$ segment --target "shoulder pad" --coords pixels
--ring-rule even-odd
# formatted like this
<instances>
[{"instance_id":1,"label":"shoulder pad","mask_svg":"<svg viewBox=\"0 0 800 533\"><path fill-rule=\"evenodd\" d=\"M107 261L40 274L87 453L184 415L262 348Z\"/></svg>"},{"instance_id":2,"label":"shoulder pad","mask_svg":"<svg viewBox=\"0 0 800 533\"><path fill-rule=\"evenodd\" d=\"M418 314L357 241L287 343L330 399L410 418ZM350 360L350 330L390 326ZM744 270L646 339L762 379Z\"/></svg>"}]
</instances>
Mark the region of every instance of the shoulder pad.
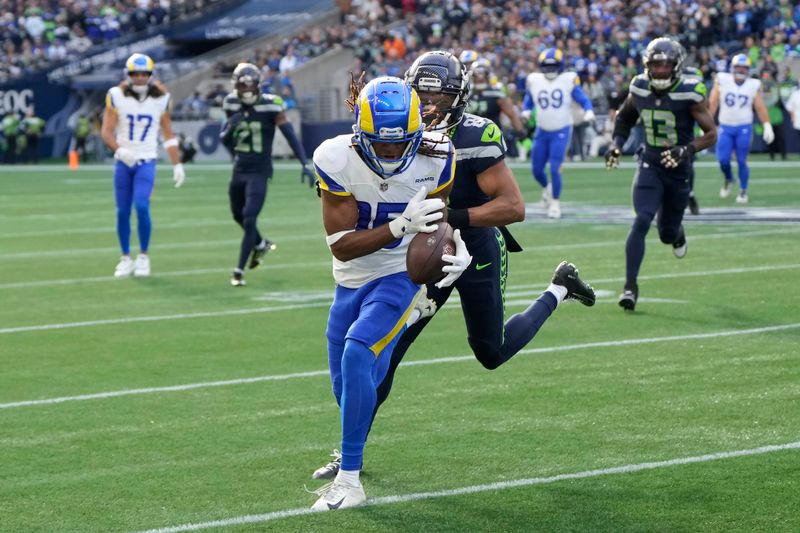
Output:
<instances>
[{"instance_id":1,"label":"shoulder pad","mask_svg":"<svg viewBox=\"0 0 800 533\"><path fill-rule=\"evenodd\" d=\"M109 108L115 109L117 106L118 99L122 97L122 93L118 86L110 88L107 92L106 97L106 107Z\"/></svg>"},{"instance_id":2,"label":"shoulder pad","mask_svg":"<svg viewBox=\"0 0 800 533\"><path fill-rule=\"evenodd\" d=\"M279 96L268 93L262 93L259 99L254 106L255 111L268 112L280 112L285 111L286 107L284 100Z\"/></svg>"},{"instance_id":3,"label":"shoulder pad","mask_svg":"<svg viewBox=\"0 0 800 533\"><path fill-rule=\"evenodd\" d=\"M651 92L649 81L645 75L641 74L633 78L630 83L629 90L632 94L645 97L650 95L652 91Z\"/></svg>"},{"instance_id":4,"label":"shoulder pad","mask_svg":"<svg viewBox=\"0 0 800 533\"><path fill-rule=\"evenodd\" d=\"M478 158L501 158L506 150L505 141L501 129L491 120L473 115L466 114L457 138L457 156L458 160ZM476 120L472 121L473 116Z\"/></svg>"},{"instance_id":5,"label":"shoulder pad","mask_svg":"<svg viewBox=\"0 0 800 533\"><path fill-rule=\"evenodd\" d=\"M703 82L696 80L682 79L673 90L668 93L670 99L676 101L680 100L696 102L696 103L703 102L707 96L707 90L705 85Z\"/></svg>"},{"instance_id":6,"label":"shoulder pad","mask_svg":"<svg viewBox=\"0 0 800 533\"><path fill-rule=\"evenodd\" d=\"M340 172L345 169L351 144L352 135L347 134L335 137L327 140L317 147L313 154L312 158L315 165L327 174L335 174Z\"/></svg>"},{"instance_id":7,"label":"shoulder pad","mask_svg":"<svg viewBox=\"0 0 800 533\"><path fill-rule=\"evenodd\" d=\"M235 112L240 110L242 106L240 101L238 97L235 92L231 92L224 98L222 107L224 111L231 112Z\"/></svg>"}]
</instances>

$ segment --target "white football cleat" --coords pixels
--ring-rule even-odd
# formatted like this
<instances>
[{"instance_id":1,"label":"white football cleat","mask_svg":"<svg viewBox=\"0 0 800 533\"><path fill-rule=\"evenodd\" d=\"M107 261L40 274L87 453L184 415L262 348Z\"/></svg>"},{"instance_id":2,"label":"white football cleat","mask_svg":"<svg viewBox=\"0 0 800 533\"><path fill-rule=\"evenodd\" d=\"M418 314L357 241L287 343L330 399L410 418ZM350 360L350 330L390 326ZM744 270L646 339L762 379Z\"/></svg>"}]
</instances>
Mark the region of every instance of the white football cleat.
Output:
<instances>
[{"instance_id":1,"label":"white football cleat","mask_svg":"<svg viewBox=\"0 0 800 533\"><path fill-rule=\"evenodd\" d=\"M730 181L725 180L719 194L721 199L722 198L727 198L730 194L732 186L732 182Z\"/></svg>"},{"instance_id":2,"label":"white football cleat","mask_svg":"<svg viewBox=\"0 0 800 533\"><path fill-rule=\"evenodd\" d=\"M675 257L680 259L685 257L687 253L688 249L688 240L684 237L681 243L673 243L673 253Z\"/></svg>"},{"instance_id":3,"label":"white football cleat","mask_svg":"<svg viewBox=\"0 0 800 533\"><path fill-rule=\"evenodd\" d=\"M749 202L749 198L746 190L742 190L736 198L736 203L739 204L746 204Z\"/></svg>"},{"instance_id":4,"label":"white football cleat","mask_svg":"<svg viewBox=\"0 0 800 533\"><path fill-rule=\"evenodd\" d=\"M121 257L121 258L115 269L114 275L116 278L120 278L130 276L133 272L135 267L133 260L128 256L126 255Z\"/></svg>"},{"instance_id":5,"label":"white football cleat","mask_svg":"<svg viewBox=\"0 0 800 533\"><path fill-rule=\"evenodd\" d=\"M552 193L552 183L548 183L546 187L543 188L542 193L540 204L541 208L548 208L553 200Z\"/></svg>"},{"instance_id":6,"label":"white football cleat","mask_svg":"<svg viewBox=\"0 0 800 533\"><path fill-rule=\"evenodd\" d=\"M331 455L332 459L330 462L314 471L312 475L312 479L330 479L335 478L339 471L340 470L342 457L338 449L334 449Z\"/></svg>"},{"instance_id":7,"label":"white football cleat","mask_svg":"<svg viewBox=\"0 0 800 533\"><path fill-rule=\"evenodd\" d=\"M320 497L311 508L314 511L329 511L359 506L366 502L366 495L360 483L356 486L350 485L338 480L334 480L315 491Z\"/></svg>"},{"instance_id":8,"label":"white football cleat","mask_svg":"<svg viewBox=\"0 0 800 533\"><path fill-rule=\"evenodd\" d=\"M139 277L145 277L150 275L150 265L149 256L146 254L140 253L137 257L134 264L134 268L133 275Z\"/></svg>"},{"instance_id":9,"label":"white football cleat","mask_svg":"<svg viewBox=\"0 0 800 533\"><path fill-rule=\"evenodd\" d=\"M561 217L560 201L557 199L552 199L550 204L548 208L547 217L555 219L560 219Z\"/></svg>"}]
</instances>

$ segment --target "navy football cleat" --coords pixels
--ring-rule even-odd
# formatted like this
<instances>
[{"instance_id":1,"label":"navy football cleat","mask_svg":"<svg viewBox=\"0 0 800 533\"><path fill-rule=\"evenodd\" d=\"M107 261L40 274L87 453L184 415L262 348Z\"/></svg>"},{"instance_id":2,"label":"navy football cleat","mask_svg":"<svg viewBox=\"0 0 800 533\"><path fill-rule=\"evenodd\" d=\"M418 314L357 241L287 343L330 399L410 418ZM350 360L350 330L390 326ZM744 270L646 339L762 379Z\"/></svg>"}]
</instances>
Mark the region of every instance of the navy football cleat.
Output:
<instances>
[{"instance_id":1,"label":"navy football cleat","mask_svg":"<svg viewBox=\"0 0 800 533\"><path fill-rule=\"evenodd\" d=\"M253 248L248 266L249 269L254 269L258 267L263 261L266 254L270 251L276 249L276 244L266 239L264 239L264 245L262 248L257 246Z\"/></svg>"},{"instance_id":2,"label":"navy football cleat","mask_svg":"<svg viewBox=\"0 0 800 533\"><path fill-rule=\"evenodd\" d=\"M562 261L556 269L552 279L553 284L562 286L567 289L567 294L566 299L575 299L587 306L593 306L595 303L595 293L592 287L581 280L578 275L578 270L575 265L566 261Z\"/></svg>"},{"instance_id":3,"label":"navy football cleat","mask_svg":"<svg viewBox=\"0 0 800 533\"><path fill-rule=\"evenodd\" d=\"M634 311L638 297L638 286L634 285L632 286L626 286L619 298L619 304L624 310L629 311Z\"/></svg>"},{"instance_id":4,"label":"navy football cleat","mask_svg":"<svg viewBox=\"0 0 800 533\"><path fill-rule=\"evenodd\" d=\"M245 286L246 282L244 279L244 273L237 269L235 269L232 274L230 282L232 286L236 287Z\"/></svg>"}]
</instances>

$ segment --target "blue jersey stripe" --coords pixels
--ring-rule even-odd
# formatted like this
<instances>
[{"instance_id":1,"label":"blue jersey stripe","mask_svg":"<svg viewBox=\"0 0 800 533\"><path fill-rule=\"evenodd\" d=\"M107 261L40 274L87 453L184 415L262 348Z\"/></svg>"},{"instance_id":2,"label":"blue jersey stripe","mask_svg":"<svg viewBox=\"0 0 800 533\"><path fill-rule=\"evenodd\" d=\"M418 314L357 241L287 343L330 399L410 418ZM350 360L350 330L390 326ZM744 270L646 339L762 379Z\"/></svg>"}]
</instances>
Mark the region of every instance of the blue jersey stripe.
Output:
<instances>
[{"instance_id":1,"label":"blue jersey stripe","mask_svg":"<svg viewBox=\"0 0 800 533\"><path fill-rule=\"evenodd\" d=\"M319 166L315 164L314 166L317 174L319 178L323 181L325 186L328 191L335 193L342 193L347 192L346 189L339 184L332 178L322 170Z\"/></svg>"}]
</instances>

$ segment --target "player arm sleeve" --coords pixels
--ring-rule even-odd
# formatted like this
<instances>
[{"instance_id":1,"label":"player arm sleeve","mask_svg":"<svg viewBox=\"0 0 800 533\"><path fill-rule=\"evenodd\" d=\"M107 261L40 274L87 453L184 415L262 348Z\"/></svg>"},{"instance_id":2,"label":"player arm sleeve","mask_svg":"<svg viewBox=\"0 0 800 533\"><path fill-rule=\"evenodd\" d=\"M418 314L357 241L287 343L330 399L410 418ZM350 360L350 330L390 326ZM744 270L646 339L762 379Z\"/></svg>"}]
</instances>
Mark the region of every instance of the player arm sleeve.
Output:
<instances>
[{"instance_id":1,"label":"player arm sleeve","mask_svg":"<svg viewBox=\"0 0 800 533\"><path fill-rule=\"evenodd\" d=\"M530 92L526 91L525 94L522 105L522 110L525 111L531 111L534 107L534 103L532 98L530 94Z\"/></svg>"},{"instance_id":2,"label":"player arm sleeve","mask_svg":"<svg viewBox=\"0 0 800 533\"><path fill-rule=\"evenodd\" d=\"M303 165L307 165L308 159L306 153L302 145L296 135L293 127L291 123L287 121L279 125L280 129L293 151Z\"/></svg>"},{"instance_id":3,"label":"player arm sleeve","mask_svg":"<svg viewBox=\"0 0 800 533\"><path fill-rule=\"evenodd\" d=\"M573 100L577 103L585 110L592 110L593 108L590 100L585 93L580 85L576 85L573 89L571 94Z\"/></svg>"},{"instance_id":4,"label":"player arm sleeve","mask_svg":"<svg viewBox=\"0 0 800 533\"><path fill-rule=\"evenodd\" d=\"M612 136L613 142L616 146L621 148L626 142L631 130L636 123L639 117L639 113L634 104L630 94L618 112L615 122L614 129Z\"/></svg>"}]
</instances>

